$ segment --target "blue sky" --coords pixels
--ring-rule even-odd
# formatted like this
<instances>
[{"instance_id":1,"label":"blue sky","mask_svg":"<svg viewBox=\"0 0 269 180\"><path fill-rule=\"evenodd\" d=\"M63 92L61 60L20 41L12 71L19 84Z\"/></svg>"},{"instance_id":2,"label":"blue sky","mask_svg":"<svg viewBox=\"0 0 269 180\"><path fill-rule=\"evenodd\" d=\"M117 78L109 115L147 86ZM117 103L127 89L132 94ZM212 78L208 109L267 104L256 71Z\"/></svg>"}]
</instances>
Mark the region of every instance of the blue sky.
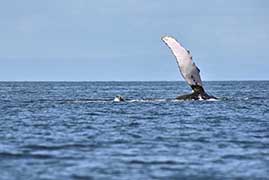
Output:
<instances>
[{"instance_id":1,"label":"blue sky","mask_svg":"<svg viewBox=\"0 0 269 180\"><path fill-rule=\"evenodd\" d=\"M168 48L160 40L161 35L171 35L177 38L186 48L190 49L194 60L201 70L202 80L269 80L269 55L268 51L269 43L269 1L265 0L183 0L158 1L154 0L100 0L96 1L86 0L48 0L44 1L30 0L0 0L0 80L31 81L43 80L66 81L108 81L113 80L118 81L149 80L183 80L179 73L175 60Z\"/></svg>"}]
</instances>

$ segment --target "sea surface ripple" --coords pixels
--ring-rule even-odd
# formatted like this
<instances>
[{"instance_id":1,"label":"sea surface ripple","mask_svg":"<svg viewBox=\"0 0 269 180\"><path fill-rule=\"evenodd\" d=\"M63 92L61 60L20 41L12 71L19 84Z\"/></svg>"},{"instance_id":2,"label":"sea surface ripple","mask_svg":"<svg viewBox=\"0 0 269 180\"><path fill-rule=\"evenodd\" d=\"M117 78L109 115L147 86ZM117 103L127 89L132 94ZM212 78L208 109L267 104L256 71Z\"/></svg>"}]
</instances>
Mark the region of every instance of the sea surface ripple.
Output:
<instances>
[{"instance_id":1,"label":"sea surface ripple","mask_svg":"<svg viewBox=\"0 0 269 180\"><path fill-rule=\"evenodd\" d=\"M268 179L269 175L269 81L224 81L222 82L205 82L205 88L211 94L219 97L220 101L169 101L178 95L188 93L191 89L183 82L0 82L0 180L7 180L25 179L30 180L45 179L100 179L131 180L152 179ZM112 99L117 95L121 95L129 101L116 103Z\"/></svg>"}]
</instances>

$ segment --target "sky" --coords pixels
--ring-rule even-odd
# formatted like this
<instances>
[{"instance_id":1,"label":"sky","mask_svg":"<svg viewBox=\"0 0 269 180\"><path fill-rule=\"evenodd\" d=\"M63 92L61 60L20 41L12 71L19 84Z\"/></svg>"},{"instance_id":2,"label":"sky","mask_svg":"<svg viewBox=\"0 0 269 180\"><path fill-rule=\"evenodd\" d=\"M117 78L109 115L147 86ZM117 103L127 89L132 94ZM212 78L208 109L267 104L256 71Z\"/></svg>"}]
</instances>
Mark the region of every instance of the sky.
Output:
<instances>
[{"instance_id":1,"label":"sky","mask_svg":"<svg viewBox=\"0 0 269 180\"><path fill-rule=\"evenodd\" d=\"M168 0L49 0L43 1L31 0L0 0L0 81L164 81L170 81L183 80L179 72L174 58L170 51L160 39L163 35L172 35L191 51L194 61L201 71L201 78L206 81L219 80L269 80L269 0L263 0Z\"/></svg>"}]
</instances>

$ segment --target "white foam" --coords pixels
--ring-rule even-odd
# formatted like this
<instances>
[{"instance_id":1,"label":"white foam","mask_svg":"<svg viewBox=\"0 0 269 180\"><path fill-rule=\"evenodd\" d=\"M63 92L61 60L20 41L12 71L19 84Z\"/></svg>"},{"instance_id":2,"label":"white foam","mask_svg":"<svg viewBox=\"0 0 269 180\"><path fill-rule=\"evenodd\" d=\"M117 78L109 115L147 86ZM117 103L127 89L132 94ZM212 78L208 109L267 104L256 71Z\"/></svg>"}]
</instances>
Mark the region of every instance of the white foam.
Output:
<instances>
[{"instance_id":1,"label":"white foam","mask_svg":"<svg viewBox=\"0 0 269 180\"><path fill-rule=\"evenodd\" d=\"M211 98L209 99L205 100L207 101L221 101L219 99Z\"/></svg>"},{"instance_id":2,"label":"white foam","mask_svg":"<svg viewBox=\"0 0 269 180\"><path fill-rule=\"evenodd\" d=\"M121 101L119 97L115 97L113 101L114 102L120 102Z\"/></svg>"},{"instance_id":3,"label":"white foam","mask_svg":"<svg viewBox=\"0 0 269 180\"><path fill-rule=\"evenodd\" d=\"M129 102L164 102L168 100L165 99L136 99L132 100L127 101Z\"/></svg>"}]
</instances>

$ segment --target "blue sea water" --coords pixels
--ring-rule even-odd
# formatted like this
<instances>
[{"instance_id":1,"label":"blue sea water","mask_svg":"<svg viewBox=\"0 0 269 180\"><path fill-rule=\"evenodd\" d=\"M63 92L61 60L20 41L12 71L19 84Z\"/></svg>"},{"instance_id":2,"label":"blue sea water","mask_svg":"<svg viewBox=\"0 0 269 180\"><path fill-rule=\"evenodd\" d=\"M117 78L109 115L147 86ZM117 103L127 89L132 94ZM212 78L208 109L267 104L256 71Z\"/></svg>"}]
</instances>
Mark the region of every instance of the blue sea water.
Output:
<instances>
[{"instance_id":1,"label":"blue sea water","mask_svg":"<svg viewBox=\"0 0 269 180\"><path fill-rule=\"evenodd\" d=\"M117 180L166 179L269 179L269 81L228 81L226 82L205 82L205 89L211 94L221 98L217 101L175 101L171 100L178 95L190 92L190 88L183 82L0 82L0 179L4 180L71 179L113 179ZM123 95L128 101L116 103L112 99L117 95Z\"/></svg>"}]
</instances>

